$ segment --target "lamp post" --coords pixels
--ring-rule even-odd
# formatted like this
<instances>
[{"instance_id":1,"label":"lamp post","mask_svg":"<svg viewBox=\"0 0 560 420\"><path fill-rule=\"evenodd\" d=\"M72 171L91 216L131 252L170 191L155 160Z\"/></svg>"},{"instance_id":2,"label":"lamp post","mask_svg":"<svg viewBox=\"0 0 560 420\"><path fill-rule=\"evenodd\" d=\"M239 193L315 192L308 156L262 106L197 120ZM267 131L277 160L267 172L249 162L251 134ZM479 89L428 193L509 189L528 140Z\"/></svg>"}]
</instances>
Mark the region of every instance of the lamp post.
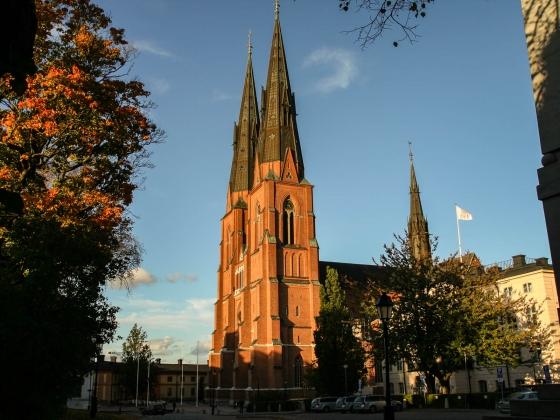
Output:
<instances>
[{"instance_id":1,"label":"lamp post","mask_svg":"<svg viewBox=\"0 0 560 420\"><path fill-rule=\"evenodd\" d=\"M135 407L138 407L138 399L139 381L139 365L140 357L139 353L136 354L137 358L137 366L136 385L135 403Z\"/></svg>"},{"instance_id":2,"label":"lamp post","mask_svg":"<svg viewBox=\"0 0 560 420\"><path fill-rule=\"evenodd\" d=\"M184 375L183 366L183 359L179 359L179 363L181 367L181 377L180 396L180 405L182 408L183 402L183 379Z\"/></svg>"},{"instance_id":3,"label":"lamp post","mask_svg":"<svg viewBox=\"0 0 560 420\"><path fill-rule=\"evenodd\" d=\"M344 370L344 378L345 392L344 396L348 395L347 384L347 372L348 364L344 364L343 366Z\"/></svg>"},{"instance_id":4,"label":"lamp post","mask_svg":"<svg viewBox=\"0 0 560 420\"><path fill-rule=\"evenodd\" d=\"M97 412L97 396L98 378L98 374L100 362L104 359L104 356L98 353L96 357L94 373L95 374L93 387L93 391L91 399L90 412L90 417L95 419Z\"/></svg>"},{"instance_id":5,"label":"lamp post","mask_svg":"<svg viewBox=\"0 0 560 420\"><path fill-rule=\"evenodd\" d=\"M199 341L197 341L196 348L196 389L195 396L196 400L195 405L197 408L199 405Z\"/></svg>"},{"instance_id":6,"label":"lamp post","mask_svg":"<svg viewBox=\"0 0 560 420\"><path fill-rule=\"evenodd\" d=\"M385 398L386 404L384 412L384 420L394 420L394 413L391 404L390 383L389 370L388 368L390 363L389 358L388 344L389 340L388 333L388 321L391 316L393 303L390 297L384 291L376 303L376 307L383 326L384 348L386 369L385 370L386 383L385 390Z\"/></svg>"}]
</instances>

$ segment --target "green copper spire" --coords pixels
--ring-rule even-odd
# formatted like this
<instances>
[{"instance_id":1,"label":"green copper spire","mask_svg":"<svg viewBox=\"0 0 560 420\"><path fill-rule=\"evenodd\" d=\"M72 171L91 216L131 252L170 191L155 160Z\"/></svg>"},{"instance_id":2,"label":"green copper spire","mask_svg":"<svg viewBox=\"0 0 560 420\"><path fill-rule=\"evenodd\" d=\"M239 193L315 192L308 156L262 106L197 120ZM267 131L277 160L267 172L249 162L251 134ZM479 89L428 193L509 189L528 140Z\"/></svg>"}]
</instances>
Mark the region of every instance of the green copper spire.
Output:
<instances>
[{"instance_id":1,"label":"green copper spire","mask_svg":"<svg viewBox=\"0 0 560 420\"><path fill-rule=\"evenodd\" d=\"M429 236L428 223L423 213L419 189L415 172L411 144L409 141L410 173L410 213L408 221L408 231L409 239L412 255L418 260L422 260L431 258L431 250Z\"/></svg>"},{"instance_id":2,"label":"green copper spire","mask_svg":"<svg viewBox=\"0 0 560 420\"><path fill-rule=\"evenodd\" d=\"M259 117L252 63L252 46L251 33L249 33L248 48L248 58L245 77L241 104L238 122L234 125L234 141L233 145L234 151L230 179L230 192L250 190L252 186L252 181L254 158L254 153L258 136L260 122Z\"/></svg>"}]
</instances>

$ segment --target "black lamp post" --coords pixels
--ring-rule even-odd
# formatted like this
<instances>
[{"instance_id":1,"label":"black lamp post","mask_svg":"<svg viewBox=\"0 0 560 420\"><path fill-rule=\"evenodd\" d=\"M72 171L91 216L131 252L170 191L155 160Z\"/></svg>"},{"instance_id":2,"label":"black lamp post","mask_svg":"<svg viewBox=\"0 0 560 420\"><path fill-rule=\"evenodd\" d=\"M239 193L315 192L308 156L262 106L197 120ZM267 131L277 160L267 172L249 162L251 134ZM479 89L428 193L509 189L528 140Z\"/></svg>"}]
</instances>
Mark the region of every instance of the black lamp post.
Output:
<instances>
[{"instance_id":1,"label":"black lamp post","mask_svg":"<svg viewBox=\"0 0 560 420\"><path fill-rule=\"evenodd\" d=\"M104 360L104 355L98 354L95 361L94 370L95 377L94 378L93 393L91 399L90 410L90 414L89 412L91 418L95 418L97 413L98 405L97 393L98 381L98 377L99 369L101 364Z\"/></svg>"},{"instance_id":2,"label":"black lamp post","mask_svg":"<svg viewBox=\"0 0 560 420\"><path fill-rule=\"evenodd\" d=\"M391 316L393 303L390 297L384 291L376 303L376 305L379 317L382 322L383 328L385 363L386 366L385 370L386 378L385 395L386 407L385 405L384 418L386 420L394 420L394 414L391 403L389 368L389 362L388 340L389 342L388 333L388 321Z\"/></svg>"},{"instance_id":3,"label":"black lamp post","mask_svg":"<svg viewBox=\"0 0 560 420\"><path fill-rule=\"evenodd\" d=\"M344 370L344 378L345 396L349 395L348 394L347 381L347 372L348 364L344 364L343 366Z\"/></svg>"}]
</instances>

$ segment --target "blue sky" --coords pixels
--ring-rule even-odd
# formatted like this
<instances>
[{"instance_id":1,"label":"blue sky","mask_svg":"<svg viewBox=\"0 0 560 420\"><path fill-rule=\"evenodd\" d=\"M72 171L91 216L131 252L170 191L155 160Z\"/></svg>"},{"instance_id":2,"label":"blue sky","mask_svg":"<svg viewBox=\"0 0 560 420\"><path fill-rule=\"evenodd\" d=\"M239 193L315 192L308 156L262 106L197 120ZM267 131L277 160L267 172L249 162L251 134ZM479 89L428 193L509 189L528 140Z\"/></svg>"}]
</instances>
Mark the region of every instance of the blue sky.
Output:
<instances>
[{"instance_id":1,"label":"blue sky","mask_svg":"<svg viewBox=\"0 0 560 420\"><path fill-rule=\"evenodd\" d=\"M342 33L367 20L365 14L339 12L337 1L282 0L280 13L292 87L296 96L299 130L307 178L314 186L317 236L322 260L368 263L382 253L383 245L405 229L408 212L408 142L413 141L416 170L431 233L439 237L439 256L446 256L457 251L454 202L473 213L474 221L462 222L463 248L477 252L485 264L500 261L521 253L530 257L549 256L542 206L536 197L536 169L541 165L538 136L519 1L436 2L421 22L419 43L391 46L401 33L389 32L374 45L362 51L352 34ZM119 334L125 338L135 321L147 331L155 354L170 363L182 356L192 363L197 340L201 342L200 361L205 360L212 329L220 229L231 162L233 122L237 119L247 56L247 32L253 30L253 62L257 86L264 85L273 25L273 0L217 0L213 1L149 0L105 0L97 2L112 16L114 26L126 28L127 38L138 52L131 74L145 82L157 107L150 114L167 135L165 143L152 147L154 168L146 171L143 189L137 192L131 211L136 220L135 232L144 249L144 259L131 292L107 289L111 301L121 308ZM105 346L105 351L119 351L120 341Z\"/></svg>"}]
</instances>

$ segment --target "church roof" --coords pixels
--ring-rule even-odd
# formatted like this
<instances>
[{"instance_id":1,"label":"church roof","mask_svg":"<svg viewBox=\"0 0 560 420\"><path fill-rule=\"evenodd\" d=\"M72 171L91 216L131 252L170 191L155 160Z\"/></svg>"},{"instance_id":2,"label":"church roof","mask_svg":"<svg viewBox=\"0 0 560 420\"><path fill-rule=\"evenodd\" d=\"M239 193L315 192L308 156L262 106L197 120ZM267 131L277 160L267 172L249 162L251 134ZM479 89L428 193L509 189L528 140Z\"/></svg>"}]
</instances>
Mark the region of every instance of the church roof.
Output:
<instances>
[{"instance_id":1,"label":"church roof","mask_svg":"<svg viewBox=\"0 0 560 420\"><path fill-rule=\"evenodd\" d=\"M337 270L341 287L345 292L347 301L351 311L359 311L361 303L368 294L376 292L375 285L387 284L390 276L390 272L388 268L383 266L364 264L358 264L328 261L319 261L319 278L322 283L326 278L327 266Z\"/></svg>"}]
</instances>

